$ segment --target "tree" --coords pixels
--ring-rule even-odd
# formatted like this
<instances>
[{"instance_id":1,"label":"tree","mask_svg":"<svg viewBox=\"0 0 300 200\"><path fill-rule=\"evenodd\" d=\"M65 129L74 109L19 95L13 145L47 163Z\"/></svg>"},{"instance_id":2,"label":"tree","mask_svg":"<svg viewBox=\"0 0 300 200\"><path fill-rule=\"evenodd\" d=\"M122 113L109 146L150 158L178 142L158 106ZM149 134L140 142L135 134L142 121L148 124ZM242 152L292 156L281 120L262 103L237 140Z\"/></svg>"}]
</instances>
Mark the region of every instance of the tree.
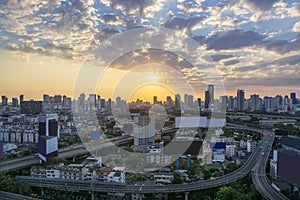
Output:
<instances>
[{"instance_id":1,"label":"tree","mask_svg":"<svg viewBox=\"0 0 300 200\"><path fill-rule=\"evenodd\" d=\"M16 185L16 191L18 194L25 195L30 195L31 193L32 192L30 187L26 181L22 180L21 181L17 181L15 185Z\"/></svg>"},{"instance_id":2,"label":"tree","mask_svg":"<svg viewBox=\"0 0 300 200\"><path fill-rule=\"evenodd\" d=\"M178 173L174 173L174 178L172 182L174 184L179 184L183 182L180 177L180 174Z\"/></svg>"},{"instance_id":3,"label":"tree","mask_svg":"<svg viewBox=\"0 0 300 200\"><path fill-rule=\"evenodd\" d=\"M3 173L1 173L0 176L0 190L10 192L15 192L15 184L11 178Z\"/></svg>"},{"instance_id":4,"label":"tree","mask_svg":"<svg viewBox=\"0 0 300 200\"><path fill-rule=\"evenodd\" d=\"M223 186L225 187L221 187L217 193L217 199L224 200L233 200L231 199L239 200L243 200L247 197L233 188L231 187Z\"/></svg>"}]
</instances>

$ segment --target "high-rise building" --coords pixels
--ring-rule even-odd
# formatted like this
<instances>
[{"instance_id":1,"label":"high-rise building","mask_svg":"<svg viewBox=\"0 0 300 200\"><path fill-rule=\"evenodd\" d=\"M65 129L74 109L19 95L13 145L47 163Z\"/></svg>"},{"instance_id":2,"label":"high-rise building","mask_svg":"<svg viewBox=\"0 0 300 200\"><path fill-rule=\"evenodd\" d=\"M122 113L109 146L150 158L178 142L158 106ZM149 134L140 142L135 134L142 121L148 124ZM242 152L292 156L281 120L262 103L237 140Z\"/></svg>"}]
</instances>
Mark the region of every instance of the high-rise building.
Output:
<instances>
[{"instance_id":1,"label":"high-rise building","mask_svg":"<svg viewBox=\"0 0 300 200\"><path fill-rule=\"evenodd\" d=\"M19 101L22 102L20 101L24 101L24 95L22 93L19 97Z\"/></svg>"},{"instance_id":2,"label":"high-rise building","mask_svg":"<svg viewBox=\"0 0 300 200\"><path fill-rule=\"evenodd\" d=\"M187 108L188 108L188 97L189 95L188 94L184 94L184 107Z\"/></svg>"},{"instance_id":3,"label":"high-rise building","mask_svg":"<svg viewBox=\"0 0 300 200\"><path fill-rule=\"evenodd\" d=\"M12 98L12 107L18 107L18 99L16 98Z\"/></svg>"},{"instance_id":4,"label":"high-rise building","mask_svg":"<svg viewBox=\"0 0 300 200\"><path fill-rule=\"evenodd\" d=\"M43 94L43 103L45 104L49 104L50 102L50 98L48 94Z\"/></svg>"},{"instance_id":5,"label":"high-rise building","mask_svg":"<svg viewBox=\"0 0 300 200\"><path fill-rule=\"evenodd\" d=\"M229 96L228 101L228 111L234 111L234 97L233 96Z\"/></svg>"},{"instance_id":6,"label":"high-rise building","mask_svg":"<svg viewBox=\"0 0 300 200\"><path fill-rule=\"evenodd\" d=\"M243 111L244 109L244 103L245 95L244 90L237 90L237 110L239 111Z\"/></svg>"},{"instance_id":7,"label":"high-rise building","mask_svg":"<svg viewBox=\"0 0 300 200\"><path fill-rule=\"evenodd\" d=\"M89 105L89 110L94 110L96 107L96 96L98 95L94 94L90 94L88 98L88 103L89 103L88 107Z\"/></svg>"},{"instance_id":8,"label":"high-rise building","mask_svg":"<svg viewBox=\"0 0 300 200\"><path fill-rule=\"evenodd\" d=\"M296 93L292 93L291 92L290 97L292 100L292 104L297 104L298 102L296 97Z\"/></svg>"},{"instance_id":9,"label":"high-rise building","mask_svg":"<svg viewBox=\"0 0 300 200\"><path fill-rule=\"evenodd\" d=\"M80 93L79 100L79 106L82 108L84 108L85 104L85 95L83 92L81 95Z\"/></svg>"},{"instance_id":10,"label":"high-rise building","mask_svg":"<svg viewBox=\"0 0 300 200\"><path fill-rule=\"evenodd\" d=\"M21 101L20 104L20 108L21 114L27 114L36 115L41 113L42 111L42 101L37 101L31 100L29 101Z\"/></svg>"},{"instance_id":11,"label":"high-rise building","mask_svg":"<svg viewBox=\"0 0 300 200\"><path fill-rule=\"evenodd\" d=\"M267 111L271 110L272 106L271 105L272 101L272 97L267 97L266 95L263 99L263 108Z\"/></svg>"},{"instance_id":12,"label":"high-rise building","mask_svg":"<svg viewBox=\"0 0 300 200\"><path fill-rule=\"evenodd\" d=\"M58 123L58 115L56 114L47 114L39 117L39 135L50 136L55 136L59 137L60 135L60 133Z\"/></svg>"},{"instance_id":13,"label":"high-rise building","mask_svg":"<svg viewBox=\"0 0 300 200\"><path fill-rule=\"evenodd\" d=\"M220 97L221 107L221 111L226 111L228 106L228 97L226 96L222 96Z\"/></svg>"},{"instance_id":14,"label":"high-rise building","mask_svg":"<svg viewBox=\"0 0 300 200\"><path fill-rule=\"evenodd\" d=\"M2 106L7 106L8 104L8 98L6 96L2 96Z\"/></svg>"},{"instance_id":15,"label":"high-rise building","mask_svg":"<svg viewBox=\"0 0 300 200\"><path fill-rule=\"evenodd\" d=\"M148 146L149 145L153 145L155 141L155 123L151 123L151 120L149 116L147 115L140 115L138 116L134 116L134 124L133 128L134 136L134 145L139 146L144 145Z\"/></svg>"},{"instance_id":16,"label":"high-rise building","mask_svg":"<svg viewBox=\"0 0 300 200\"><path fill-rule=\"evenodd\" d=\"M54 136L48 136L40 135L38 138L38 155L41 160L45 162L47 162L50 157L54 156L58 155L58 138Z\"/></svg>"},{"instance_id":17,"label":"high-rise building","mask_svg":"<svg viewBox=\"0 0 300 200\"><path fill-rule=\"evenodd\" d=\"M153 104L157 104L157 96L153 96Z\"/></svg>"},{"instance_id":18,"label":"high-rise building","mask_svg":"<svg viewBox=\"0 0 300 200\"><path fill-rule=\"evenodd\" d=\"M62 96L60 95L54 95L54 102L57 104L62 104Z\"/></svg>"},{"instance_id":19,"label":"high-rise building","mask_svg":"<svg viewBox=\"0 0 300 200\"><path fill-rule=\"evenodd\" d=\"M210 84L211 85L208 85L209 99L209 108L212 108L214 103L214 85Z\"/></svg>"},{"instance_id":20,"label":"high-rise building","mask_svg":"<svg viewBox=\"0 0 300 200\"><path fill-rule=\"evenodd\" d=\"M188 106L187 104L188 108L192 109L193 108L193 104L194 100L193 99L193 95L188 95Z\"/></svg>"},{"instance_id":21,"label":"high-rise building","mask_svg":"<svg viewBox=\"0 0 300 200\"><path fill-rule=\"evenodd\" d=\"M209 91L205 91L205 108L209 108L210 102L210 96Z\"/></svg>"},{"instance_id":22,"label":"high-rise building","mask_svg":"<svg viewBox=\"0 0 300 200\"><path fill-rule=\"evenodd\" d=\"M109 113L111 113L112 109L112 101L110 97L107 102L107 106L106 107Z\"/></svg>"},{"instance_id":23,"label":"high-rise building","mask_svg":"<svg viewBox=\"0 0 300 200\"><path fill-rule=\"evenodd\" d=\"M66 108L71 108L71 104L72 104L71 98L68 97L64 95L63 98L63 107Z\"/></svg>"},{"instance_id":24,"label":"high-rise building","mask_svg":"<svg viewBox=\"0 0 300 200\"><path fill-rule=\"evenodd\" d=\"M201 101L201 98L197 98L197 104L200 109L202 105Z\"/></svg>"},{"instance_id":25,"label":"high-rise building","mask_svg":"<svg viewBox=\"0 0 300 200\"><path fill-rule=\"evenodd\" d=\"M169 96L167 96L166 101L167 106L170 106L168 107L173 106L173 101L171 97Z\"/></svg>"},{"instance_id":26,"label":"high-rise building","mask_svg":"<svg viewBox=\"0 0 300 200\"><path fill-rule=\"evenodd\" d=\"M175 107L176 109L180 109L181 107L181 98L180 94L176 94L175 97Z\"/></svg>"},{"instance_id":27,"label":"high-rise building","mask_svg":"<svg viewBox=\"0 0 300 200\"><path fill-rule=\"evenodd\" d=\"M259 95L255 94L251 95L250 96L250 107L251 111L256 111L261 110L262 107L261 100L259 97Z\"/></svg>"}]
</instances>

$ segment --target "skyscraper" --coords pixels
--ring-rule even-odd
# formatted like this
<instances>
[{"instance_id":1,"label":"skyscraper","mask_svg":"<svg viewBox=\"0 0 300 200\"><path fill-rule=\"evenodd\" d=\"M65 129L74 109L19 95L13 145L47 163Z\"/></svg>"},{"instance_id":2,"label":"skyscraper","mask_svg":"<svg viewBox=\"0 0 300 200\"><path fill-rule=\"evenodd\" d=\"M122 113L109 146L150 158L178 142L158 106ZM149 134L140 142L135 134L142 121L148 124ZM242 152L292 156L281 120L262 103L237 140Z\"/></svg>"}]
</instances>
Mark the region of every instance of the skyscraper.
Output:
<instances>
[{"instance_id":1,"label":"skyscraper","mask_svg":"<svg viewBox=\"0 0 300 200\"><path fill-rule=\"evenodd\" d=\"M173 105L173 101L171 97L172 96L167 96L166 101L167 106L172 106Z\"/></svg>"},{"instance_id":2,"label":"skyscraper","mask_svg":"<svg viewBox=\"0 0 300 200\"><path fill-rule=\"evenodd\" d=\"M210 102L210 98L209 91L205 91L205 108L209 108Z\"/></svg>"},{"instance_id":3,"label":"skyscraper","mask_svg":"<svg viewBox=\"0 0 300 200\"><path fill-rule=\"evenodd\" d=\"M59 137L59 132L58 119L58 115L56 114L47 114L39 117L39 135L50 136L54 136Z\"/></svg>"},{"instance_id":4,"label":"skyscraper","mask_svg":"<svg viewBox=\"0 0 300 200\"><path fill-rule=\"evenodd\" d=\"M239 111L243 111L244 109L244 101L245 95L244 90L237 90L237 110Z\"/></svg>"},{"instance_id":5,"label":"skyscraper","mask_svg":"<svg viewBox=\"0 0 300 200\"><path fill-rule=\"evenodd\" d=\"M292 100L292 104L297 104L298 102L297 103L296 93L292 93L291 92L290 97Z\"/></svg>"},{"instance_id":6,"label":"skyscraper","mask_svg":"<svg viewBox=\"0 0 300 200\"><path fill-rule=\"evenodd\" d=\"M261 105L261 98L260 100L259 95L255 94L254 94L250 96L250 107L251 111L254 111L261 110L262 106Z\"/></svg>"},{"instance_id":7,"label":"skyscraper","mask_svg":"<svg viewBox=\"0 0 300 200\"><path fill-rule=\"evenodd\" d=\"M175 97L175 107L176 109L180 109L181 107L181 98L180 94L176 94Z\"/></svg>"},{"instance_id":8,"label":"skyscraper","mask_svg":"<svg viewBox=\"0 0 300 200\"><path fill-rule=\"evenodd\" d=\"M18 99L16 98L12 98L12 107L18 107Z\"/></svg>"},{"instance_id":9,"label":"skyscraper","mask_svg":"<svg viewBox=\"0 0 300 200\"><path fill-rule=\"evenodd\" d=\"M22 102L20 101L24 101L24 95L22 93L19 97L19 101Z\"/></svg>"},{"instance_id":10,"label":"skyscraper","mask_svg":"<svg viewBox=\"0 0 300 200\"><path fill-rule=\"evenodd\" d=\"M153 96L153 104L157 104L157 96Z\"/></svg>"},{"instance_id":11,"label":"skyscraper","mask_svg":"<svg viewBox=\"0 0 300 200\"><path fill-rule=\"evenodd\" d=\"M220 97L221 105L221 111L226 111L228 106L228 97L226 96L222 96Z\"/></svg>"},{"instance_id":12,"label":"skyscraper","mask_svg":"<svg viewBox=\"0 0 300 200\"><path fill-rule=\"evenodd\" d=\"M6 96L2 96L2 106L7 106L8 104L8 98Z\"/></svg>"},{"instance_id":13,"label":"skyscraper","mask_svg":"<svg viewBox=\"0 0 300 200\"><path fill-rule=\"evenodd\" d=\"M214 85L210 84L211 85L208 85L209 99L209 108L212 108L214 103Z\"/></svg>"},{"instance_id":14,"label":"skyscraper","mask_svg":"<svg viewBox=\"0 0 300 200\"><path fill-rule=\"evenodd\" d=\"M233 96L229 96L228 101L228 111L234 111L234 97Z\"/></svg>"}]
</instances>

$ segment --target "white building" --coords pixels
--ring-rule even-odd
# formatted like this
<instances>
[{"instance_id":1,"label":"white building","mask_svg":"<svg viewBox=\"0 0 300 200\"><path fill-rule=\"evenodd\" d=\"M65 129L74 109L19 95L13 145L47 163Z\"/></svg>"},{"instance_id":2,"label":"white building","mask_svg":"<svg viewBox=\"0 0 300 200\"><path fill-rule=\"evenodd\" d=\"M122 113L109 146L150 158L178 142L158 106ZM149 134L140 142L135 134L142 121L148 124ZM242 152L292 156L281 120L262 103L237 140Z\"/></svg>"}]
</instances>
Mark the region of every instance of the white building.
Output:
<instances>
[{"instance_id":1,"label":"white building","mask_svg":"<svg viewBox=\"0 0 300 200\"><path fill-rule=\"evenodd\" d=\"M253 152L256 148L257 143L256 142L252 140L248 140L247 143L247 152L251 153L252 152Z\"/></svg>"},{"instance_id":2,"label":"white building","mask_svg":"<svg viewBox=\"0 0 300 200\"><path fill-rule=\"evenodd\" d=\"M60 178L60 170L54 169L49 169L51 170L46 170L46 178Z\"/></svg>"},{"instance_id":3,"label":"white building","mask_svg":"<svg viewBox=\"0 0 300 200\"><path fill-rule=\"evenodd\" d=\"M125 183L125 167L114 167L110 173L108 174L107 178L107 182Z\"/></svg>"},{"instance_id":4,"label":"white building","mask_svg":"<svg viewBox=\"0 0 300 200\"><path fill-rule=\"evenodd\" d=\"M236 154L236 145L226 145L226 157L230 158L231 157L235 156Z\"/></svg>"}]
</instances>

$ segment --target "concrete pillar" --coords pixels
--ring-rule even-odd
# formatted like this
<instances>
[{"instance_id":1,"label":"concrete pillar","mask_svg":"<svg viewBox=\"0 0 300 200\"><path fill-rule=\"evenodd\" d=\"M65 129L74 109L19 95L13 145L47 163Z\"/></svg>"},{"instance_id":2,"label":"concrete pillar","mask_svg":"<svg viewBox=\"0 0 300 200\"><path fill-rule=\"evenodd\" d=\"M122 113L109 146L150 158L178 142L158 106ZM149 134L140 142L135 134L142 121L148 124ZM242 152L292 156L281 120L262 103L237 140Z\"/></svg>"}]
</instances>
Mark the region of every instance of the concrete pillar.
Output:
<instances>
[{"instance_id":1,"label":"concrete pillar","mask_svg":"<svg viewBox=\"0 0 300 200\"><path fill-rule=\"evenodd\" d=\"M91 191L91 200L94 200L95 196L94 198L94 193L95 192Z\"/></svg>"},{"instance_id":2,"label":"concrete pillar","mask_svg":"<svg viewBox=\"0 0 300 200\"><path fill-rule=\"evenodd\" d=\"M188 200L188 196L189 192L185 192L185 200Z\"/></svg>"},{"instance_id":3,"label":"concrete pillar","mask_svg":"<svg viewBox=\"0 0 300 200\"><path fill-rule=\"evenodd\" d=\"M176 161L176 170L179 170L179 158L177 158Z\"/></svg>"}]
</instances>

